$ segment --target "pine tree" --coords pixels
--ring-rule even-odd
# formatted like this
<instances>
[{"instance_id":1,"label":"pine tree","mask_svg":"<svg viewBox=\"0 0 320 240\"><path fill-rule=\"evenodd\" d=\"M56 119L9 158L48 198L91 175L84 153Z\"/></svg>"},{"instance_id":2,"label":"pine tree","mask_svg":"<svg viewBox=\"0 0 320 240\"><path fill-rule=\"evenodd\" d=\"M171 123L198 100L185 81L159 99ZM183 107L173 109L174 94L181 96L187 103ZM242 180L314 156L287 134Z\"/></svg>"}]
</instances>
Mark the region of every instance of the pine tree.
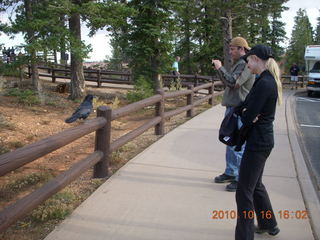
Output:
<instances>
[{"instance_id":1,"label":"pine tree","mask_svg":"<svg viewBox=\"0 0 320 240\"><path fill-rule=\"evenodd\" d=\"M181 64L181 72L188 74L200 73L203 75L208 75L212 73L211 58L222 58L222 50L221 27L217 10L214 6L214 1L207 1L189 0L181 2L175 12L176 26L174 48L175 50L173 55L178 55L182 57Z\"/></svg>"},{"instance_id":2,"label":"pine tree","mask_svg":"<svg viewBox=\"0 0 320 240\"><path fill-rule=\"evenodd\" d=\"M308 17L305 9L299 9L295 18L295 24L292 31L292 34L289 46L287 52L287 56L286 67L288 68L294 63L295 63L300 66L304 66L304 55L305 49L307 45L313 44L313 33L311 24Z\"/></svg>"},{"instance_id":3,"label":"pine tree","mask_svg":"<svg viewBox=\"0 0 320 240\"><path fill-rule=\"evenodd\" d=\"M128 54L129 43L128 40L128 32L130 28L129 17L134 15L134 9L129 7L128 6L127 0L115 0L120 5L118 5L120 12L115 15L119 18L114 22L116 23L110 25L111 39L110 44L112 48L112 56L109 62L108 67L113 70L122 70L121 63L127 63L131 62L130 56Z\"/></svg>"},{"instance_id":4,"label":"pine tree","mask_svg":"<svg viewBox=\"0 0 320 240\"><path fill-rule=\"evenodd\" d=\"M181 3L175 10L174 16L176 20L176 26L174 34L174 52L172 55L181 57L180 72L188 74L194 73L197 67L194 62L192 58L193 58L192 53L194 54L196 49L196 44L191 41L196 39L193 35L196 24L194 20L198 18L199 7L195 0L188 0Z\"/></svg>"},{"instance_id":5,"label":"pine tree","mask_svg":"<svg viewBox=\"0 0 320 240\"><path fill-rule=\"evenodd\" d=\"M128 3L128 5L135 10L135 14L129 18L130 28L128 32L128 55L130 56L131 60L130 66L132 66L135 79L143 77L153 84L154 89L160 88L160 84L158 80L158 74L167 70L170 63L168 53L172 52L172 31L173 21L170 17L171 13L170 9L173 3L171 0L157 0L153 1L145 0L133 0Z\"/></svg>"},{"instance_id":6,"label":"pine tree","mask_svg":"<svg viewBox=\"0 0 320 240\"><path fill-rule=\"evenodd\" d=\"M315 36L314 38L315 44L320 45L320 16L317 18L318 23L317 21L317 24L315 32ZM320 14L320 10L319 13Z\"/></svg>"},{"instance_id":7,"label":"pine tree","mask_svg":"<svg viewBox=\"0 0 320 240\"><path fill-rule=\"evenodd\" d=\"M284 48L280 46L281 42L283 42L287 39L285 29L284 30L285 23L284 23L280 21L281 15L280 9L279 11L275 11L272 13L271 14L271 21L270 26L271 24L271 30L269 36L270 36L269 39L270 39L268 43L272 49L276 60L280 59L281 55L283 55L284 51Z\"/></svg>"}]
</instances>

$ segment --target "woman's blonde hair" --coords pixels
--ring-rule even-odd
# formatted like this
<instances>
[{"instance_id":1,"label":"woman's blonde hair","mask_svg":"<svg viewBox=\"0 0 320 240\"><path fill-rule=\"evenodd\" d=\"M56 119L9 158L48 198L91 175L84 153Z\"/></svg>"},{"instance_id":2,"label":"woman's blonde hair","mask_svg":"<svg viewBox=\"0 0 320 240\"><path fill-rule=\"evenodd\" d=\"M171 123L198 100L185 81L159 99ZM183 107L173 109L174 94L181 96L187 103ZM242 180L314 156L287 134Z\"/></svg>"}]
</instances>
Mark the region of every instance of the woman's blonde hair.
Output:
<instances>
[{"instance_id":1,"label":"woman's blonde hair","mask_svg":"<svg viewBox=\"0 0 320 240\"><path fill-rule=\"evenodd\" d=\"M275 79L277 85L278 99L278 104L280 105L282 102L282 85L281 80L280 71L279 67L277 63L273 58L269 58L266 62L266 67L273 76Z\"/></svg>"}]
</instances>

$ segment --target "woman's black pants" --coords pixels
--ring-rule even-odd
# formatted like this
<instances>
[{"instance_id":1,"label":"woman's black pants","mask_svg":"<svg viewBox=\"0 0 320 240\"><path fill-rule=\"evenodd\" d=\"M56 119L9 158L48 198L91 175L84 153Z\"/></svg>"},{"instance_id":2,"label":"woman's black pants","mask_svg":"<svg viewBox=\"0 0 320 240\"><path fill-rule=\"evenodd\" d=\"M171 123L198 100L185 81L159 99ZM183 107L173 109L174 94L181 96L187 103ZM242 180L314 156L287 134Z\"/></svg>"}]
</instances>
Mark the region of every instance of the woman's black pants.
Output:
<instances>
[{"instance_id":1,"label":"woman's black pants","mask_svg":"<svg viewBox=\"0 0 320 240\"><path fill-rule=\"evenodd\" d=\"M240 167L239 179L236 194L237 210L238 216L235 237L236 240L254 240L254 211L256 214L258 227L262 229L269 229L274 228L277 224L270 200L267 192L262 182L262 176L266 160L271 153L271 149L266 151L252 151L245 149L242 159Z\"/></svg>"}]
</instances>

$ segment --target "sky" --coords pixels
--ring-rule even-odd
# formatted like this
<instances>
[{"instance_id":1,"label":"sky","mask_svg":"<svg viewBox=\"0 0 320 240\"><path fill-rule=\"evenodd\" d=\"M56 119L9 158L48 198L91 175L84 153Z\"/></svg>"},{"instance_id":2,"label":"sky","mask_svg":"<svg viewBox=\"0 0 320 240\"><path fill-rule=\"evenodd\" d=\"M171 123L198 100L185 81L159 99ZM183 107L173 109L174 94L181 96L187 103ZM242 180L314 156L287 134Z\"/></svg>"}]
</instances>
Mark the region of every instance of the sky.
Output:
<instances>
[{"instance_id":1,"label":"sky","mask_svg":"<svg viewBox=\"0 0 320 240\"><path fill-rule=\"evenodd\" d=\"M284 5L290 8L288 10L282 13L282 20L285 24L286 35L288 39L283 45L284 47L288 45L294 23L294 18L299 8L306 9L307 14L311 23L312 27L315 28L317 23L317 17L320 17L320 6L315 6L315 0L290 0ZM110 39L107 35L106 37L106 32L102 30L98 31L96 35L92 37L88 37L88 30L84 25L82 28L82 40L84 40L86 44L91 44L93 51L89 54L89 58L85 61L102 61L108 57L111 57L112 51L109 43ZM9 39L6 35L2 34L0 37L0 44L4 42L6 47L10 47L21 44L23 41L22 35L18 35L15 39ZM3 22L7 20L4 15L0 16L0 21Z\"/></svg>"}]
</instances>

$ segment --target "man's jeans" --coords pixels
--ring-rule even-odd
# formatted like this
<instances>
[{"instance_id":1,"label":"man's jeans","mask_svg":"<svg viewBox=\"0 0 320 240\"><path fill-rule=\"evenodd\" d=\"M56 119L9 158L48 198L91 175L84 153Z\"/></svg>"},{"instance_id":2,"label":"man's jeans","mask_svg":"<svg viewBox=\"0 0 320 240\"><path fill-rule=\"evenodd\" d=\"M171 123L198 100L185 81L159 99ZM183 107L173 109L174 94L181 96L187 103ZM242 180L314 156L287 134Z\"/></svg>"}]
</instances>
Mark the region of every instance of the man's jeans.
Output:
<instances>
[{"instance_id":1,"label":"man's jeans","mask_svg":"<svg viewBox=\"0 0 320 240\"><path fill-rule=\"evenodd\" d=\"M227 146L226 149L226 165L225 174L231 176L235 176L235 180L238 181L239 172L240 166L241 161L245 146L245 144L243 144L241 148L241 151L238 152L234 151L235 147L236 146ZM225 115L226 115L234 108L232 107L227 107L226 110ZM242 124L240 117L238 119L238 126L239 128L243 125Z\"/></svg>"}]
</instances>

